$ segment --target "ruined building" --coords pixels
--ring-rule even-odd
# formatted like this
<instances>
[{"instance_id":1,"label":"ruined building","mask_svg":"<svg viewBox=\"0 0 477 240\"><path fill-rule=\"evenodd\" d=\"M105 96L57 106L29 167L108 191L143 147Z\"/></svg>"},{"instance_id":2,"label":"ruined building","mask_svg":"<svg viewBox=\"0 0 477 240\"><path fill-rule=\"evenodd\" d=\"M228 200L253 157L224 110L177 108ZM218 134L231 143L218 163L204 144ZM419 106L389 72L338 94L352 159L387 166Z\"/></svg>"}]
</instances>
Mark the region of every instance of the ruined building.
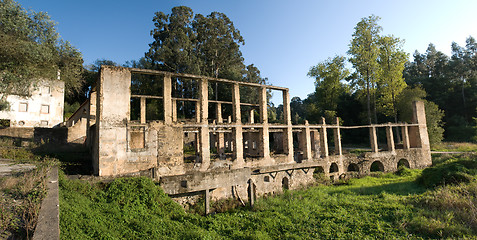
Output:
<instances>
[{"instance_id":1,"label":"ruined building","mask_svg":"<svg viewBox=\"0 0 477 240\"><path fill-rule=\"evenodd\" d=\"M208 77L140 69L103 66L98 81L89 101L82 109L85 114L87 142L92 154L94 173L100 176L116 176L146 172L159 181L167 194L179 196L192 193L205 193L207 201L210 197L216 198L235 197L253 200L254 196L277 192L285 188L291 189L314 182L313 174L319 172L333 179L364 175L372 171L396 171L401 164L411 168L423 168L431 165L430 149L423 102L415 102L413 108L414 117L412 123L386 124L360 126L340 126L338 121L326 124L323 118L320 125L291 125L289 89L280 87L233 81ZM341 134L346 130L368 128L371 150L357 154L345 154L341 144ZM161 86L156 95L142 95L131 93L132 85L136 84L131 75L154 76ZM267 109L267 91L281 92L283 99L283 123L269 123ZM173 94L176 84L190 81L198 88L197 97L179 97ZM231 101L209 99L209 87L216 83L230 89ZM194 107L195 115L193 119L177 119L185 102ZM241 92L245 87L258 95L258 102L241 102ZM147 112L151 102L159 103L159 119L147 119ZM377 138L377 129L385 129L387 145L379 149ZM402 143L395 143L393 133L396 128L400 129ZM132 120L133 106L137 102L138 119Z\"/></svg>"},{"instance_id":2,"label":"ruined building","mask_svg":"<svg viewBox=\"0 0 477 240\"><path fill-rule=\"evenodd\" d=\"M57 126L63 122L64 96L64 82L59 80L42 80L38 82L30 87L30 94L26 95L13 94L6 96L6 100L9 104L9 108L2 111L0 111L0 119L8 121L10 127L30 128L37 127L49 128Z\"/></svg>"}]
</instances>

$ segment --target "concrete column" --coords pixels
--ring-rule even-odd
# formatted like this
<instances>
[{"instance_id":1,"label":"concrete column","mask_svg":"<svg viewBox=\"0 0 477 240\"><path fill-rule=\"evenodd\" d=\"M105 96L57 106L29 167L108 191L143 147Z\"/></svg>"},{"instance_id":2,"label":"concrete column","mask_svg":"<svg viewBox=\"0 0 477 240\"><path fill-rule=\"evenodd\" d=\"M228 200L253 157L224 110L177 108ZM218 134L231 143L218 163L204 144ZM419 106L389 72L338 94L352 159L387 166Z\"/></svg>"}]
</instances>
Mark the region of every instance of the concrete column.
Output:
<instances>
[{"instance_id":1,"label":"concrete column","mask_svg":"<svg viewBox=\"0 0 477 240\"><path fill-rule=\"evenodd\" d=\"M321 120L321 124L322 126L320 130L320 148L321 155L322 157L326 157L329 156L328 146L327 137L327 133L326 122L324 117L322 117Z\"/></svg>"},{"instance_id":2,"label":"concrete column","mask_svg":"<svg viewBox=\"0 0 477 240\"><path fill-rule=\"evenodd\" d=\"M425 150L430 150L430 146L427 128L425 110L424 102L420 101L416 101L414 102L413 103L413 117L412 122L416 124L419 124L417 131L413 131L415 133L410 136L416 139L412 139L417 143L416 146L417 147L423 148Z\"/></svg>"},{"instance_id":3,"label":"concrete column","mask_svg":"<svg viewBox=\"0 0 477 240\"><path fill-rule=\"evenodd\" d=\"M386 133L387 141L388 151L394 152L395 150L394 135L393 137L392 127L390 126L386 126Z\"/></svg>"},{"instance_id":4,"label":"concrete column","mask_svg":"<svg viewBox=\"0 0 477 240\"><path fill-rule=\"evenodd\" d=\"M209 137L208 118L208 81L205 79L201 79L199 82L199 102L200 110L200 114L198 114L200 117L201 126L199 130L200 138L200 150L201 166L201 170L207 170L210 164L210 141Z\"/></svg>"},{"instance_id":5,"label":"concrete column","mask_svg":"<svg viewBox=\"0 0 477 240\"><path fill-rule=\"evenodd\" d=\"M262 124L262 128L260 131L260 136L259 151L261 152L261 156L265 158L270 158L269 139L268 113L267 95L267 91L266 87L261 87L260 89L259 100L260 121Z\"/></svg>"},{"instance_id":6,"label":"concrete column","mask_svg":"<svg viewBox=\"0 0 477 240\"><path fill-rule=\"evenodd\" d=\"M172 89L171 76L166 74L163 79L163 97L164 105L163 103L164 109L164 122L167 124L171 124L173 120L172 119Z\"/></svg>"},{"instance_id":7,"label":"concrete column","mask_svg":"<svg viewBox=\"0 0 477 240\"><path fill-rule=\"evenodd\" d=\"M402 126L401 129L402 133L403 149L410 149L410 144L409 139L408 128L405 124L405 126Z\"/></svg>"},{"instance_id":8,"label":"concrete column","mask_svg":"<svg viewBox=\"0 0 477 240\"><path fill-rule=\"evenodd\" d=\"M173 99L172 102L172 120L173 122L177 122L177 100Z\"/></svg>"},{"instance_id":9,"label":"concrete column","mask_svg":"<svg viewBox=\"0 0 477 240\"><path fill-rule=\"evenodd\" d=\"M205 206L205 215L208 215L210 212L210 193L209 189L205 189L207 190L204 190Z\"/></svg>"},{"instance_id":10,"label":"concrete column","mask_svg":"<svg viewBox=\"0 0 477 240\"><path fill-rule=\"evenodd\" d=\"M370 140L371 148L372 152L378 152L378 147L376 131L376 127L375 127L371 125L370 129L369 127L370 136Z\"/></svg>"},{"instance_id":11,"label":"concrete column","mask_svg":"<svg viewBox=\"0 0 477 240\"><path fill-rule=\"evenodd\" d=\"M201 122L201 113L200 115L201 110L200 105L200 101L196 101L198 102L195 102L195 108L196 112L195 119L196 117L196 122L199 123Z\"/></svg>"},{"instance_id":12,"label":"concrete column","mask_svg":"<svg viewBox=\"0 0 477 240\"><path fill-rule=\"evenodd\" d=\"M140 100L140 123L142 124L146 123L146 99L145 97L141 97Z\"/></svg>"},{"instance_id":13,"label":"concrete column","mask_svg":"<svg viewBox=\"0 0 477 240\"><path fill-rule=\"evenodd\" d=\"M287 125L283 132L284 150L288 157L288 162L294 162L293 137L291 120L290 101L289 91L284 89L283 93L283 106L284 124Z\"/></svg>"},{"instance_id":14,"label":"concrete column","mask_svg":"<svg viewBox=\"0 0 477 240\"><path fill-rule=\"evenodd\" d=\"M337 117L336 116L335 123L337 127L338 128L334 129L334 136L335 150L335 154L338 155L342 155L341 137L340 133L339 122L339 118Z\"/></svg>"},{"instance_id":15,"label":"concrete column","mask_svg":"<svg viewBox=\"0 0 477 240\"><path fill-rule=\"evenodd\" d=\"M222 132L218 132L217 135L217 150L220 159L225 159L225 154L224 133ZM217 122L218 124L222 124L223 122L222 112L221 103L217 103L216 108L216 114Z\"/></svg>"},{"instance_id":16,"label":"concrete column","mask_svg":"<svg viewBox=\"0 0 477 240\"><path fill-rule=\"evenodd\" d=\"M248 195L249 199L250 207L253 207L254 205L255 200L255 196L254 191L255 193L255 187L253 182L251 178L248 182L249 183L248 190Z\"/></svg>"},{"instance_id":17,"label":"concrete column","mask_svg":"<svg viewBox=\"0 0 477 240\"><path fill-rule=\"evenodd\" d=\"M309 124L307 120L305 120L305 128L302 130L300 143L302 143L302 145L301 149L303 152L303 158L307 160L311 160L312 158L312 151L311 136L311 132L309 126Z\"/></svg>"},{"instance_id":18,"label":"concrete column","mask_svg":"<svg viewBox=\"0 0 477 240\"><path fill-rule=\"evenodd\" d=\"M314 154L313 158L320 158L320 135L318 130L313 130L312 147L313 152L314 150Z\"/></svg>"},{"instance_id":19,"label":"concrete column","mask_svg":"<svg viewBox=\"0 0 477 240\"><path fill-rule=\"evenodd\" d=\"M233 118L236 126L233 127L233 142L234 154L235 162L234 167L241 167L244 165L243 152L243 137L241 121L240 98L240 91L239 84L234 82L233 87L232 99L233 105Z\"/></svg>"}]
</instances>

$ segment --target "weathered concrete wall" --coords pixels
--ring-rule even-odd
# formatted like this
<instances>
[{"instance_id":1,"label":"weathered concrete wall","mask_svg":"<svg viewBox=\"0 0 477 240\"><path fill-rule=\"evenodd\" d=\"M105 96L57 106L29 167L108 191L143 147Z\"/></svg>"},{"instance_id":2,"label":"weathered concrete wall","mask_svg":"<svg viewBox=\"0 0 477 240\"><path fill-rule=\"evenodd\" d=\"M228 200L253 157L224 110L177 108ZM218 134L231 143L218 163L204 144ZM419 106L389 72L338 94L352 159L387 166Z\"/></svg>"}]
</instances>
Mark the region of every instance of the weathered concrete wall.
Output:
<instances>
[{"instance_id":1,"label":"weathered concrete wall","mask_svg":"<svg viewBox=\"0 0 477 240\"><path fill-rule=\"evenodd\" d=\"M50 128L58 125L63 122L64 98L64 82L57 80L43 80L38 82L37 86L31 86L31 96L27 97L16 95L9 95L6 99L10 105L10 109L6 111L0 111L0 119L10 119L10 127L46 127Z\"/></svg>"},{"instance_id":2,"label":"weathered concrete wall","mask_svg":"<svg viewBox=\"0 0 477 240\"><path fill-rule=\"evenodd\" d=\"M195 79L199 85L198 99L182 99L172 97L172 84L174 73L162 73L164 86L161 96L133 96L141 98L140 121L130 121L130 101L131 69L126 68L102 66L98 84L91 96L88 114L88 142L92 147L94 172L101 176L117 176L150 170L154 178L159 179L166 192L175 196L206 193L207 198L217 199L230 197L248 199L249 195L259 195L279 193L285 189L295 189L315 182L314 173L316 169L320 170L328 177L334 180L350 177L367 175L374 171L388 172L397 170L400 163L412 168L423 168L432 164L425 119L424 104L414 103L414 118L411 124L384 124L365 126L340 126L338 118L331 124L326 124L323 118L320 125L311 125L307 122L303 125L295 126L291 125L288 89L282 89L284 102L284 124L268 124L266 98L267 86L259 85L260 91L259 107L260 113L259 124L254 123L253 110L249 114L249 123L242 124L241 115L240 84L250 84L222 80L230 85L232 101L228 102L208 100L208 83L217 79L189 75L185 77ZM344 154L341 147L341 131L351 128L369 128L371 152L359 154ZM164 121L147 121L145 98L163 99L164 109ZM194 121L177 122L177 100L195 102L197 112ZM376 134L376 128L384 128L386 132L387 147L379 149ZM222 104L231 104L233 118L223 124L222 111ZM184 143L195 147L193 163L184 159ZM398 144L394 143L393 127L401 127L404 141ZM216 120L208 119L209 102L216 104ZM328 146L328 133L333 140L333 146ZM294 146L293 134L299 146ZM211 150L218 152L215 159Z\"/></svg>"}]
</instances>

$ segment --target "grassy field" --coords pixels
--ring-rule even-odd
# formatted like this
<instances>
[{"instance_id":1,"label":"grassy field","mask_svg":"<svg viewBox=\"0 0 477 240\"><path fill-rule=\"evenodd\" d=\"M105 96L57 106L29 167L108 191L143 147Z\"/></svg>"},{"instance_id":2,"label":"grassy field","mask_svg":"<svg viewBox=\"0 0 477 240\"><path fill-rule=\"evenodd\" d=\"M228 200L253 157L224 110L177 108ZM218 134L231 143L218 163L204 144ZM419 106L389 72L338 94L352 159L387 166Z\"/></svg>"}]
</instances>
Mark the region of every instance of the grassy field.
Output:
<instances>
[{"instance_id":1,"label":"grassy field","mask_svg":"<svg viewBox=\"0 0 477 240\"><path fill-rule=\"evenodd\" d=\"M305 190L288 191L278 196L258 199L256 206L252 209L244 207L204 217L197 214L187 213L163 193L160 187L147 178L118 179L109 184L93 184L76 180L67 180L64 175L60 175L60 210L62 239L331 239L410 239L433 238L462 238L477 239L477 186L475 175L475 158L471 157L444 158L430 171L402 169L396 173L382 174L348 181L337 185L312 187ZM443 185L439 180L462 173L468 178L458 179L450 184ZM436 174L441 174L425 185L421 179ZM455 170L444 171L451 168Z\"/></svg>"}]
</instances>

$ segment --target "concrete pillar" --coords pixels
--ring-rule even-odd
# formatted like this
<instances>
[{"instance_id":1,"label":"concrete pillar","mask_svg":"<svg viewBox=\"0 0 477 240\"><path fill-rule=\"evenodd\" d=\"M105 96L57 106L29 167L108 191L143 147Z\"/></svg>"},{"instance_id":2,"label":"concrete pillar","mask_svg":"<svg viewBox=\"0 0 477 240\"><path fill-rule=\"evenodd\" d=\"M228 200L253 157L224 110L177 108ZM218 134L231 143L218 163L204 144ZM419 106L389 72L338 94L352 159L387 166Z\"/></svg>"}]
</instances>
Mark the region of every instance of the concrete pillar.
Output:
<instances>
[{"instance_id":1,"label":"concrete pillar","mask_svg":"<svg viewBox=\"0 0 477 240\"><path fill-rule=\"evenodd\" d=\"M405 126L402 126L401 129L402 133L403 149L410 149L410 144L409 139L408 128L405 124Z\"/></svg>"},{"instance_id":2,"label":"concrete pillar","mask_svg":"<svg viewBox=\"0 0 477 240\"><path fill-rule=\"evenodd\" d=\"M249 121L252 125L254 122L254 109L251 109L249 115Z\"/></svg>"},{"instance_id":3,"label":"concrete pillar","mask_svg":"<svg viewBox=\"0 0 477 240\"><path fill-rule=\"evenodd\" d=\"M177 122L177 100L173 99L172 102L172 120L173 122Z\"/></svg>"},{"instance_id":4,"label":"concrete pillar","mask_svg":"<svg viewBox=\"0 0 477 240\"><path fill-rule=\"evenodd\" d=\"M233 127L233 142L234 154L235 162L234 167L242 167L244 163L243 154L243 137L241 121L240 97L240 91L239 84L234 82L233 87L232 99L233 105L233 118L236 126Z\"/></svg>"},{"instance_id":5,"label":"concrete pillar","mask_svg":"<svg viewBox=\"0 0 477 240\"><path fill-rule=\"evenodd\" d=\"M200 150L201 166L201 170L207 170L210 164L210 147L208 121L208 81L205 79L201 79L199 82L199 102L200 110L200 114L198 114L200 117L201 126L199 130L200 138Z\"/></svg>"},{"instance_id":6,"label":"concrete pillar","mask_svg":"<svg viewBox=\"0 0 477 240\"><path fill-rule=\"evenodd\" d=\"M210 212L210 193L209 189L205 189L207 190L204 190L205 206L205 215L208 215Z\"/></svg>"},{"instance_id":7,"label":"concrete pillar","mask_svg":"<svg viewBox=\"0 0 477 240\"><path fill-rule=\"evenodd\" d=\"M286 127L283 132L284 150L285 154L287 154L288 158L288 162L294 162L293 137L291 120L290 101L289 90L283 90L283 107L284 123Z\"/></svg>"},{"instance_id":8,"label":"concrete pillar","mask_svg":"<svg viewBox=\"0 0 477 240\"><path fill-rule=\"evenodd\" d=\"M146 99L145 97L141 97L140 100L140 123L142 124L146 123Z\"/></svg>"},{"instance_id":9,"label":"concrete pillar","mask_svg":"<svg viewBox=\"0 0 477 240\"><path fill-rule=\"evenodd\" d=\"M375 127L371 125L369 129L370 135L370 140L371 148L372 152L378 152L378 147L376 131L376 127Z\"/></svg>"},{"instance_id":10,"label":"concrete pillar","mask_svg":"<svg viewBox=\"0 0 477 240\"><path fill-rule=\"evenodd\" d=\"M267 95L267 91L266 87L261 87L260 89L259 100L260 121L262 124L262 128L260 131L260 137L259 150L261 154L262 157L266 158L270 158L269 139L268 113Z\"/></svg>"},{"instance_id":11,"label":"concrete pillar","mask_svg":"<svg viewBox=\"0 0 477 240\"><path fill-rule=\"evenodd\" d=\"M93 144L93 152L92 154L95 173L101 176L111 176L125 173L122 171L127 163L127 157L125 153L128 147L127 130L127 124L130 119L130 97L131 73L128 68L106 66L102 66L100 72L100 77L97 83L96 112L96 126Z\"/></svg>"},{"instance_id":12,"label":"concrete pillar","mask_svg":"<svg viewBox=\"0 0 477 240\"><path fill-rule=\"evenodd\" d=\"M301 149L303 152L303 158L307 160L311 160L312 158L312 151L311 136L311 132L309 126L309 124L307 120L305 120L305 128L302 130L301 135L300 143L302 144Z\"/></svg>"},{"instance_id":13,"label":"concrete pillar","mask_svg":"<svg viewBox=\"0 0 477 240\"><path fill-rule=\"evenodd\" d=\"M336 116L335 123L337 127L337 128L334 129L334 136L335 150L335 154L338 155L342 155L341 137L340 133L339 122L339 118L337 117Z\"/></svg>"},{"instance_id":14,"label":"concrete pillar","mask_svg":"<svg viewBox=\"0 0 477 240\"><path fill-rule=\"evenodd\" d=\"M314 155L313 158L320 158L320 135L318 130L313 130L312 133L312 150L314 151Z\"/></svg>"},{"instance_id":15,"label":"concrete pillar","mask_svg":"<svg viewBox=\"0 0 477 240\"><path fill-rule=\"evenodd\" d=\"M164 110L164 122L167 124L171 124L173 120L172 119L172 89L171 76L167 74L165 74L163 80L163 98L164 104L163 102Z\"/></svg>"},{"instance_id":16,"label":"concrete pillar","mask_svg":"<svg viewBox=\"0 0 477 240\"><path fill-rule=\"evenodd\" d=\"M418 128L413 135L412 133L411 136L412 137L416 139L412 139L417 143L416 146L422 148L426 150L430 150L430 146L427 128L425 110L424 102L420 101L417 101L413 102L413 115L412 122L416 124L419 124Z\"/></svg>"},{"instance_id":17,"label":"concrete pillar","mask_svg":"<svg viewBox=\"0 0 477 240\"><path fill-rule=\"evenodd\" d=\"M225 159L225 154L224 133L222 132L218 132L217 135L217 152L219 156L220 159ZM221 103L217 103L216 108L216 115L218 125L223 123L222 112Z\"/></svg>"},{"instance_id":18,"label":"concrete pillar","mask_svg":"<svg viewBox=\"0 0 477 240\"><path fill-rule=\"evenodd\" d=\"M254 206L255 198L255 187L253 182L251 178L248 182L249 183L248 188L248 195L249 199L250 207L253 207Z\"/></svg>"},{"instance_id":19,"label":"concrete pillar","mask_svg":"<svg viewBox=\"0 0 477 240\"><path fill-rule=\"evenodd\" d=\"M393 133L392 128L391 126L386 126L386 133L387 141L388 151L394 152L395 150L395 146Z\"/></svg>"},{"instance_id":20,"label":"concrete pillar","mask_svg":"<svg viewBox=\"0 0 477 240\"><path fill-rule=\"evenodd\" d=\"M324 117L322 117L321 120L321 124L322 126L320 130L320 148L321 155L322 157L326 157L329 156L328 146L327 137L327 133L326 122Z\"/></svg>"},{"instance_id":21,"label":"concrete pillar","mask_svg":"<svg viewBox=\"0 0 477 240\"><path fill-rule=\"evenodd\" d=\"M199 123L201 122L201 115L200 113L201 111L200 108L201 110L200 105L200 101L196 101L198 102L195 102L195 108L196 112L195 119L196 117L196 122Z\"/></svg>"}]
</instances>

